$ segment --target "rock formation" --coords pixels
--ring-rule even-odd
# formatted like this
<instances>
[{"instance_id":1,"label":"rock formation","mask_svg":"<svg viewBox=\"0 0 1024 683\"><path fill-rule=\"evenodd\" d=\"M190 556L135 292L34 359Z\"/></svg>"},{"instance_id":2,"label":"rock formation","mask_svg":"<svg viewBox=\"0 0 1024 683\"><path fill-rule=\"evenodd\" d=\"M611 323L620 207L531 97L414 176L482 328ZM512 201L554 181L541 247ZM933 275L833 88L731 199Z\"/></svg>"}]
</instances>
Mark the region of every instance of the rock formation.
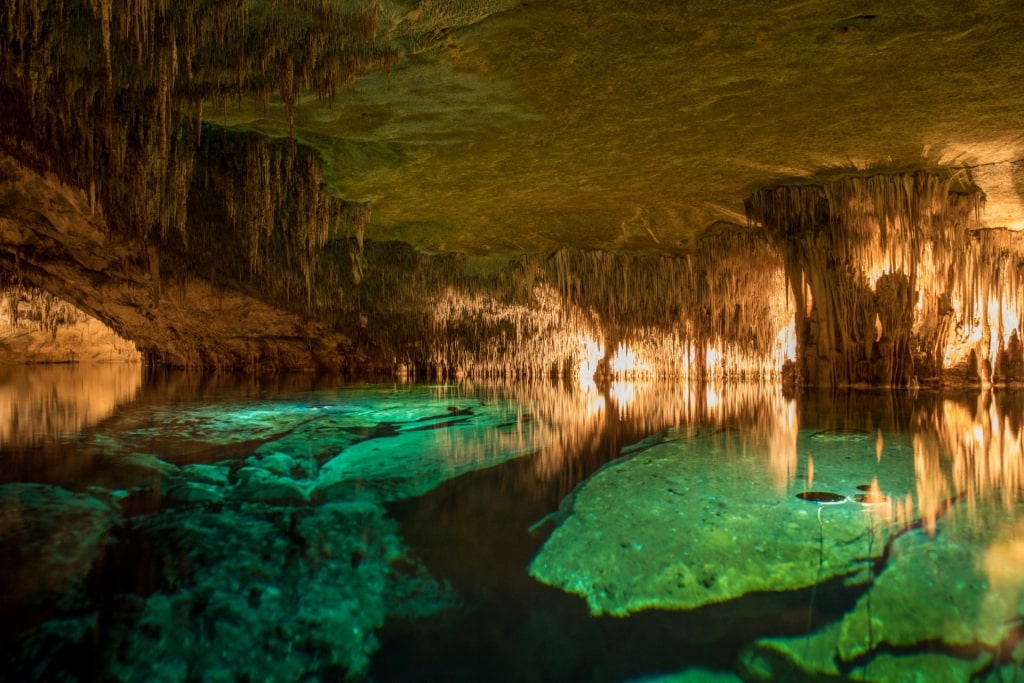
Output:
<instances>
[{"instance_id":1,"label":"rock formation","mask_svg":"<svg viewBox=\"0 0 1024 683\"><path fill-rule=\"evenodd\" d=\"M147 362L183 366L489 376L651 374L694 377L778 377L811 386L1016 382L1021 378L1019 242L1021 169L1016 128L1018 45L1000 42L1002 27L1019 25L1021 8L982 2L966 34L960 17L921 1L879 15L835 16L828 2L766 8L730 3L583 4L354 2L295 0L286 6L206 0L187 3L13 0L0 13L0 267L4 284L47 292L103 322L139 347ZM900 105L877 109L881 94Z\"/></svg>"}]
</instances>

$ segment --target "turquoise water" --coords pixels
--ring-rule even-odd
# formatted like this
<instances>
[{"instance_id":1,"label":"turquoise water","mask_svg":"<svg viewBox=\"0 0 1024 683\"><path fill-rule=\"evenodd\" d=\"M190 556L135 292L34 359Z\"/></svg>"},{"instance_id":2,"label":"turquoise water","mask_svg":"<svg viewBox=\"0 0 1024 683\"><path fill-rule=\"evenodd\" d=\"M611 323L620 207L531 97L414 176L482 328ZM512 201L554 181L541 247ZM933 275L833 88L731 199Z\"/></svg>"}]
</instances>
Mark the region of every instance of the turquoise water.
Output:
<instances>
[{"instance_id":1,"label":"turquoise water","mask_svg":"<svg viewBox=\"0 0 1024 683\"><path fill-rule=\"evenodd\" d=\"M792 400L771 387L656 384L346 384L330 378L287 376L265 379L177 374L146 376L133 366L10 368L0 372L0 654L0 680L23 681L736 681L831 680L1024 681L1024 554L1022 397L1014 393L958 395L867 393Z\"/></svg>"}]
</instances>

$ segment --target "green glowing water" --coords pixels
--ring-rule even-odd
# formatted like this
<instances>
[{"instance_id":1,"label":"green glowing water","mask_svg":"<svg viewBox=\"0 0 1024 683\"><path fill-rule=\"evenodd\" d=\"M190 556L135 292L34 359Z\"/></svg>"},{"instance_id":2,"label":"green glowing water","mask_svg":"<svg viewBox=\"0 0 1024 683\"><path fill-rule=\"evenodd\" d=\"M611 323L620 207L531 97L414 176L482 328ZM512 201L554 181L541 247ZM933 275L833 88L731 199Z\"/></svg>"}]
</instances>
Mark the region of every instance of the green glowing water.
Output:
<instances>
[{"instance_id":1,"label":"green glowing water","mask_svg":"<svg viewBox=\"0 0 1024 683\"><path fill-rule=\"evenodd\" d=\"M0 680L149 681L622 681L855 680L1004 681L1024 676L1024 528L1021 396L955 397L865 394L794 402L768 387L348 384L305 376L267 380L171 375L126 381L123 369L81 384L72 368L46 371L38 392L28 391L32 372L20 373L16 390L0 384L0 656Z\"/></svg>"}]
</instances>

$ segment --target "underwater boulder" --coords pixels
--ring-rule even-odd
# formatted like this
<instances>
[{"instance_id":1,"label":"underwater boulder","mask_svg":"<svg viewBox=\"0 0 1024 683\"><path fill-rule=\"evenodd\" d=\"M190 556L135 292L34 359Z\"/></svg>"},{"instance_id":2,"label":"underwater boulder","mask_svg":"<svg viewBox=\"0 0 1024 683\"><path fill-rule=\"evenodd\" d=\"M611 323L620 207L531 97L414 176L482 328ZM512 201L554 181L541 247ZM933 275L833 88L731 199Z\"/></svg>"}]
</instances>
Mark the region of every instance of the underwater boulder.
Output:
<instances>
[{"instance_id":1,"label":"underwater boulder","mask_svg":"<svg viewBox=\"0 0 1024 683\"><path fill-rule=\"evenodd\" d=\"M168 486L164 494L164 500L174 504L189 505L216 504L223 501L225 497L224 488L204 482L185 481Z\"/></svg>"},{"instance_id":2,"label":"underwater boulder","mask_svg":"<svg viewBox=\"0 0 1024 683\"><path fill-rule=\"evenodd\" d=\"M398 425L384 435L376 436L351 444L322 466L313 492L327 500L348 499L354 488L370 488L381 501L400 500L423 494L450 479L471 471L491 467L535 451L539 448L531 426L511 433L498 428L507 421L507 408L489 407L477 409L473 414L422 419Z\"/></svg>"},{"instance_id":3,"label":"underwater boulder","mask_svg":"<svg viewBox=\"0 0 1024 683\"><path fill-rule=\"evenodd\" d=\"M740 656L737 665L741 678L749 683L772 683L785 680L790 683L821 683L825 681L863 681L869 683L961 683L975 679L976 674L991 666L991 656L986 653L961 658L938 652L881 652L869 660L853 664L843 664L835 659L835 652L840 638L839 625L833 624L808 636L762 639L746 649Z\"/></svg>"},{"instance_id":4,"label":"underwater boulder","mask_svg":"<svg viewBox=\"0 0 1024 683\"><path fill-rule=\"evenodd\" d=\"M371 654L378 646L375 633L390 613L432 614L456 605L451 590L433 579L398 538L396 525L379 505L364 501L295 508L247 503L241 508L214 513L203 509L168 511L133 523L156 556L148 561L162 569L161 590L135 600L136 606L111 625L104 672L108 680L157 682L187 680L183 672L202 672L203 680L311 681L327 669L356 680L365 676Z\"/></svg>"},{"instance_id":5,"label":"underwater boulder","mask_svg":"<svg viewBox=\"0 0 1024 683\"><path fill-rule=\"evenodd\" d=\"M234 498L247 501L260 502L272 502L282 504L302 504L308 501L308 495L301 483L288 476L281 476L268 470L256 467L246 466L239 469L236 473L236 483L231 492Z\"/></svg>"},{"instance_id":6,"label":"underwater boulder","mask_svg":"<svg viewBox=\"0 0 1024 683\"><path fill-rule=\"evenodd\" d=\"M1007 653L1020 638L1024 612L1024 574L1021 570L1024 555L1024 522L1008 521L1001 503L975 503L958 502L937 522L935 535L918 533L901 536L894 542L890 560L869 591L842 620L836 654L838 659L848 663L869 656L877 650L939 647L958 651L963 649Z\"/></svg>"},{"instance_id":7,"label":"underwater boulder","mask_svg":"<svg viewBox=\"0 0 1024 683\"><path fill-rule=\"evenodd\" d=\"M955 682L979 679L988 670L996 677L1000 666L1008 672L1006 678L992 677L992 681L1009 680L1024 673L1024 647L1020 647L1021 624L1024 619L1024 575L1019 571L1024 548L1021 524L1008 521L999 504L957 503L938 521L934 536L917 530L894 538L885 568L843 619L817 632L799 638L771 638L758 641L743 654L740 667L747 681L806 680L844 676L844 680L888 682L919 681Z\"/></svg>"},{"instance_id":8,"label":"underwater boulder","mask_svg":"<svg viewBox=\"0 0 1024 683\"><path fill-rule=\"evenodd\" d=\"M115 506L88 494L75 493L56 486L26 483L0 484L0 582L0 609L5 610L15 605L42 600L52 600L83 581L103 554L110 532L120 519L120 512Z\"/></svg>"},{"instance_id":9,"label":"underwater boulder","mask_svg":"<svg viewBox=\"0 0 1024 683\"><path fill-rule=\"evenodd\" d=\"M214 485L226 486L229 478L231 465L230 461L226 461L218 464L194 464L188 465L182 468L182 477L189 481Z\"/></svg>"},{"instance_id":10,"label":"underwater boulder","mask_svg":"<svg viewBox=\"0 0 1024 683\"><path fill-rule=\"evenodd\" d=\"M625 683L743 683L741 679L734 673L730 671L715 671L699 667L692 667L679 672L652 675L631 679Z\"/></svg>"},{"instance_id":11,"label":"underwater boulder","mask_svg":"<svg viewBox=\"0 0 1024 683\"><path fill-rule=\"evenodd\" d=\"M599 471L574 492L573 512L552 533L530 565L530 574L538 581L584 597L593 614L624 615L644 609L690 609L762 591L788 591L811 587L838 576L861 581L872 559L882 553L889 531L866 506L844 501L869 474L865 468L891 468L882 480L913 482L912 464L894 459L878 462L872 449L861 461L844 461L843 470L833 474L827 490L841 492L810 501L797 499L798 481L780 485L763 450L739 447L743 435L669 441Z\"/></svg>"},{"instance_id":12,"label":"underwater boulder","mask_svg":"<svg viewBox=\"0 0 1024 683\"><path fill-rule=\"evenodd\" d=\"M252 467L260 468L279 476L285 477L292 476L297 467L296 459L286 453L275 451L263 455L251 456L245 459L245 465Z\"/></svg>"}]
</instances>

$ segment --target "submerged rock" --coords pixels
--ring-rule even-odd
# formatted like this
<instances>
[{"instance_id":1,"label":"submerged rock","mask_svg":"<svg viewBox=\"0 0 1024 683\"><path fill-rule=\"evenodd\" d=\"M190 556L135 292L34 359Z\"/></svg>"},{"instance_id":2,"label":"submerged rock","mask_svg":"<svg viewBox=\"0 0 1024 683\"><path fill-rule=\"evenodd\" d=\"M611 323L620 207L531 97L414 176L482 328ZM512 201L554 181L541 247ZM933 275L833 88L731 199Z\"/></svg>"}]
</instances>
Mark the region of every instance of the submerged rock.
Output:
<instances>
[{"instance_id":1,"label":"submerged rock","mask_svg":"<svg viewBox=\"0 0 1024 683\"><path fill-rule=\"evenodd\" d=\"M224 463L215 464L196 464L188 465L182 468L182 473L188 480L199 483L203 483L222 486L227 484L230 472L230 463Z\"/></svg>"},{"instance_id":2,"label":"submerged rock","mask_svg":"<svg viewBox=\"0 0 1024 683\"><path fill-rule=\"evenodd\" d=\"M741 679L733 672L714 671L698 667L692 667L680 672L648 676L632 679L626 683L742 683Z\"/></svg>"},{"instance_id":3,"label":"submerged rock","mask_svg":"<svg viewBox=\"0 0 1024 683\"><path fill-rule=\"evenodd\" d=\"M164 499L173 503L188 505L210 504L222 502L226 496L223 487L203 482L186 481L169 486L164 493Z\"/></svg>"},{"instance_id":4,"label":"submerged rock","mask_svg":"<svg viewBox=\"0 0 1024 683\"><path fill-rule=\"evenodd\" d=\"M40 484L11 483L0 485L0 559L0 611L21 604L53 599L82 582L102 556L112 529L120 520L120 512L116 507L91 495L74 493L58 487Z\"/></svg>"},{"instance_id":5,"label":"submerged rock","mask_svg":"<svg viewBox=\"0 0 1024 683\"><path fill-rule=\"evenodd\" d=\"M935 681L952 683L980 679L988 671L993 682L1024 676L1024 649L1019 646L1024 615L1024 576L1019 569L1024 552L1019 523L1007 523L1004 510L960 503L938 522L936 535L908 534L895 538L889 562L871 587L841 620L805 637L762 639L748 649L741 659L741 669L748 681L817 680L827 677L880 682Z\"/></svg>"},{"instance_id":6,"label":"submerged rock","mask_svg":"<svg viewBox=\"0 0 1024 683\"><path fill-rule=\"evenodd\" d=\"M721 434L663 443L601 470L576 491L572 513L552 534L529 567L534 579L584 597L593 614L623 615L648 608L685 609L731 600L757 591L784 591L806 588L835 577L860 578L883 549L890 530L866 507L849 502L825 507L796 498L797 483L775 488L768 449L750 448L753 438L739 434ZM856 492L856 484L872 476L907 487L913 485L913 462L890 458L879 463L872 448L833 467L819 466L821 485L845 495Z\"/></svg>"},{"instance_id":7,"label":"submerged rock","mask_svg":"<svg viewBox=\"0 0 1024 683\"><path fill-rule=\"evenodd\" d=\"M509 418L502 406L489 406L468 414L462 413L421 418L398 425L385 436L369 438L350 445L324 464L314 488L314 494L329 500L349 498L355 489L369 487L379 499L386 501L400 500L425 493L445 481L470 471L490 467L535 451L538 447L531 425L509 433L498 428Z\"/></svg>"},{"instance_id":8,"label":"submerged rock","mask_svg":"<svg viewBox=\"0 0 1024 683\"><path fill-rule=\"evenodd\" d=\"M204 680L303 681L324 671L346 672L350 678L362 677L378 644L374 635L390 611L403 607L409 613L430 614L455 605L450 591L432 579L415 559L410 557L382 507L367 501L298 508L254 504L215 513L201 509L168 512L137 523L137 530L155 550L151 563L162 568L161 590L145 598L132 612L122 614L112 630L105 669L111 681L181 682L200 671Z\"/></svg>"},{"instance_id":9,"label":"submerged rock","mask_svg":"<svg viewBox=\"0 0 1024 683\"><path fill-rule=\"evenodd\" d=\"M839 625L833 624L809 636L790 638L763 639L745 651L738 662L738 669L743 680L749 683L772 683L776 681L786 681L792 683L819 683L823 681L864 681L870 683L962 683L973 679L976 673L991 665L991 657L985 654L965 658L953 657L940 652L882 652L868 662L857 665L842 665L835 658L836 646L840 639Z\"/></svg>"},{"instance_id":10,"label":"submerged rock","mask_svg":"<svg viewBox=\"0 0 1024 683\"><path fill-rule=\"evenodd\" d=\"M246 458L246 464L250 466L264 469L279 476L291 476L298 465L293 457L285 453L279 452L273 452L265 455Z\"/></svg>"},{"instance_id":11,"label":"submerged rock","mask_svg":"<svg viewBox=\"0 0 1024 683\"><path fill-rule=\"evenodd\" d=\"M232 490L232 495L240 500L260 502L274 502L282 504L301 504L308 501L308 495L302 483L288 476L282 476L265 469L247 466L239 469L236 473L236 483Z\"/></svg>"}]
</instances>

